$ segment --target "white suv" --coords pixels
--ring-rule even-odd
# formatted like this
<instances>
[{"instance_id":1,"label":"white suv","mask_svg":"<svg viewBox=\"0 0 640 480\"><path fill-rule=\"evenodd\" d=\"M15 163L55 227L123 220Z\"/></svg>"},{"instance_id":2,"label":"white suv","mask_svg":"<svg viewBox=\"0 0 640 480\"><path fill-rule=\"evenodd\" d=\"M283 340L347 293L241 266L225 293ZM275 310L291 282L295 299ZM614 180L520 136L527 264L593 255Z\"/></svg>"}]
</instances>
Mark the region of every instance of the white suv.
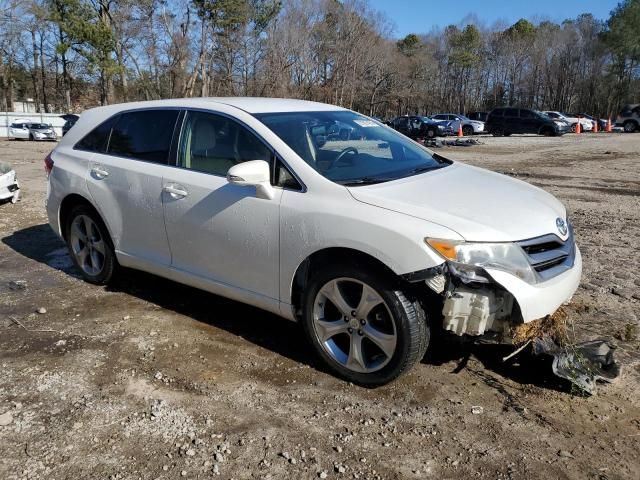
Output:
<instances>
[{"instance_id":1,"label":"white suv","mask_svg":"<svg viewBox=\"0 0 640 480\"><path fill-rule=\"evenodd\" d=\"M358 384L379 385L391 381L422 358L430 341L430 331L443 329L458 335L507 335L512 325L549 315L572 296L581 278L581 258L562 204L551 195L524 182L445 159L378 122L347 109L308 101L256 98L207 98L170 100L116 105L87 111L44 161L49 177L47 208L51 227L67 242L72 258L86 280L100 285L109 281L119 265L139 269L253 305L301 323L312 348L336 373Z\"/></svg>"}]
</instances>

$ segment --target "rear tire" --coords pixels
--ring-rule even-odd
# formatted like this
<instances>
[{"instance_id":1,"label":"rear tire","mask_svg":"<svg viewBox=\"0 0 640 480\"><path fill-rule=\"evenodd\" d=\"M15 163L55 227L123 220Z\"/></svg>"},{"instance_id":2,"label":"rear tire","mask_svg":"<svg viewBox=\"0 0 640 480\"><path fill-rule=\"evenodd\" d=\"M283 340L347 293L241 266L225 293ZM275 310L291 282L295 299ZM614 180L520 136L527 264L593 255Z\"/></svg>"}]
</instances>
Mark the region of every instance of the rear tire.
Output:
<instances>
[{"instance_id":1,"label":"rear tire","mask_svg":"<svg viewBox=\"0 0 640 480\"><path fill-rule=\"evenodd\" d=\"M502 129L496 128L491 131L491 134L495 137L499 137L504 135L504 133Z\"/></svg>"},{"instance_id":2,"label":"rear tire","mask_svg":"<svg viewBox=\"0 0 640 480\"><path fill-rule=\"evenodd\" d=\"M101 285L108 284L113 277L117 267L117 262L113 246L107 229L102 220L95 210L87 205L77 205L71 211L64 229L65 238L73 263L79 270L84 280L90 283Z\"/></svg>"},{"instance_id":3,"label":"rear tire","mask_svg":"<svg viewBox=\"0 0 640 480\"><path fill-rule=\"evenodd\" d=\"M327 265L312 276L307 286L304 299L302 327L315 352L331 370L344 379L363 386L372 387L383 385L395 379L408 370L425 355L430 338L425 313L418 301L407 297L395 282L383 273L349 264Z\"/></svg>"}]
</instances>

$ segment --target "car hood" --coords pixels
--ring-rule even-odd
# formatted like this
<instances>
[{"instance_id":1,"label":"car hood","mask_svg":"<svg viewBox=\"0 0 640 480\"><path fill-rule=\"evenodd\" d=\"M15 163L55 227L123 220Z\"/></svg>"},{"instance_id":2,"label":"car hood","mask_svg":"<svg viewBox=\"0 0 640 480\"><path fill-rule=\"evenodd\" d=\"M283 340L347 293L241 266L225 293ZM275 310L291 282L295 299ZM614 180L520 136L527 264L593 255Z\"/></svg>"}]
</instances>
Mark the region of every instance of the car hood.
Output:
<instances>
[{"instance_id":1,"label":"car hood","mask_svg":"<svg viewBox=\"0 0 640 480\"><path fill-rule=\"evenodd\" d=\"M525 182L492 172L456 162L444 168L394 181L371 185L349 187L350 194L358 201L436 223L454 231L468 241L482 241L491 242L524 240L552 233L565 238L559 234L556 224L557 217L565 219L566 213L563 204L550 194Z\"/></svg>"}]
</instances>

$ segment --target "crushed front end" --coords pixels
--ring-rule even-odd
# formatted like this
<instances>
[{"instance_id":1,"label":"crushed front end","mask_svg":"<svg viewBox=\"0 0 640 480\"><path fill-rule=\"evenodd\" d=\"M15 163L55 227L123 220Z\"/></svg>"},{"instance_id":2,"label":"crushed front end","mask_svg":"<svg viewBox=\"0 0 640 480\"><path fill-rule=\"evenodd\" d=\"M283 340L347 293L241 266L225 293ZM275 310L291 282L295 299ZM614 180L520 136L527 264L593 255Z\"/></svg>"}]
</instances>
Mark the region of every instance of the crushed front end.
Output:
<instances>
[{"instance_id":1,"label":"crushed front end","mask_svg":"<svg viewBox=\"0 0 640 480\"><path fill-rule=\"evenodd\" d=\"M17 178L16 172L6 163L0 163L0 201L10 200L13 204L18 201L20 193L20 187Z\"/></svg>"},{"instance_id":2,"label":"crushed front end","mask_svg":"<svg viewBox=\"0 0 640 480\"><path fill-rule=\"evenodd\" d=\"M574 238L572 228L568 226L565 240L553 234L508 244L456 244L427 240L429 244L447 259L444 263L433 268L417 272L405 278L413 283L422 282L441 299L442 329L458 336L486 337L511 344L515 326L541 319L553 314L564 303L569 301L579 285L582 268L582 259Z\"/></svg>"}]
</instances>

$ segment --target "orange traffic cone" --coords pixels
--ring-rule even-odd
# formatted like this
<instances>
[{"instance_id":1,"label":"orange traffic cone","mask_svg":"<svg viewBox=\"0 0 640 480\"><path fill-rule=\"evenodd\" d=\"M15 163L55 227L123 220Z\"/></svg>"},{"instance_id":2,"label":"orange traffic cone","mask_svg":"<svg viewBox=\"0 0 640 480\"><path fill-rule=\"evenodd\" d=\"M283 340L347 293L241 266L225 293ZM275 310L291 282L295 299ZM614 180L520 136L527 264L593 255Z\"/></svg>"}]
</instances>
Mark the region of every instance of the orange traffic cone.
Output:
<instances>
[{"instance_id":1,"label":"orange traffic cone","mask_svg":"<svg viewBox=\"0 0 640 480\"><path fill-rule=\"evenodd\" d=\"M599 131L598 126L598 120L597 118L594 122L593 132L596 133L600 132Z\"/></svg>"},{"instance_id":2,"label":"orange traffic cone","mask_svg":"<svg viewBox=\"0 0 640 480\"><path fill-rule=\"evenodd\" d=\"M612 131L612 126L611 119L609 116L607 123L606 131L607 133L611 133Z\"/></svg>"},{"instance_id":3,"label":"orange traffic cone","mask_svg":"<svg viewBox=\"0 0 640 480\"><path fill-rule=\"evenodd\" d=\"M577 134L581 134L581 126L580 117L578 117L578 123L576 125L575 133Z\"/></svg>"},{"instance_id":4,"label":"orange traffic cone","mask_svg":"<svg viewBox=\"0 0 640 480\"><path fill-rule=\"evenodd\" d=\"M461 122L460 121L459 126L457 133L457 137L462 137L464 136Z\"/></svg>"}]
</instances>

